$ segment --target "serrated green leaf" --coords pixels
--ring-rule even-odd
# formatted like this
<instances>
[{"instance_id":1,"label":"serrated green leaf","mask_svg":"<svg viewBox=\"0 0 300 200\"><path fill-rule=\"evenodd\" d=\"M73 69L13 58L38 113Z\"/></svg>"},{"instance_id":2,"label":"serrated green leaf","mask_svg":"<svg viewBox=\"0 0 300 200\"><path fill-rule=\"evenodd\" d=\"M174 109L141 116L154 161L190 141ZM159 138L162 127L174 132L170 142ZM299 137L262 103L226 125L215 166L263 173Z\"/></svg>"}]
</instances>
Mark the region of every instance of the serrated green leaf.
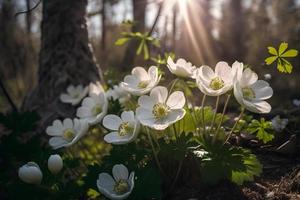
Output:
<instances>
[{"instance_id":1,"label":"serrated green leaf","mask_svg":"<svg viewBox=\"0 0 300 200\"><path fill-rule=\"evenodd\" d=\"M287 51L282 54L281 57L296 57L298 55L298 51L295 49L291 49Z\"/></svg>"},{"instance_id":2,"label":"serrated green leaf","mask_svg":"<svg viewBox=\"0 0 300 200\"><path fill-rule=\"evenodd\" d=\"M276 56L273 56L269 57L265 59L265 63L268 65L272 64L278 57Z\"/></svg>"},{"instance_id":3,"label":"serrated green leaf","mask_svg":"<svg viewBox=\"0 0 300 200\"><path fill-rule=\"evenodd\" d=\"M266 47L268 48L268 52L273 55L277 56L278 55L277 51L274 47L268 46L270 47Z\"/></svg>"},{"instance_id":4,"label":"serrated green leaf","mask_svg":"<svg viewBox=\"0 0 300 200\"><path fill-rule=\"evenodd\" d=\"M252 134L256 133L256 135L258 139L263 141L263 143L266 143L274 139L273 130L272 125L270 121L265 121L265 119L263 118L261 118L260 121L256 120L252 120L247 129L248 132Z\"/></svg>"},{"instance_id":5,"label":"serrated green leaf","mask_svg":"<svg viewBox=\"0 0 300 200\"><path fill-rule=\"evenodd\" d=\"M290 62L289 63L286 59L282 58L279 58L277 64L277 68L280 72L285 73L291 73L293 68L293 67Z\"/></svg>"},{"instance_id":6,"label":"serrated green leaf","mask_svg":"<svg viewBox=\"0 0 300 200\"><path fill-rule=\"evenodd\" d=\"M254 176L259 176L262 171L262 166L256 158L256 156L249 151L240 147L222 146L212 146L211 149L205 149L208 153L204 155L202 159L201 170L202 180L206 183L211 184L215 184L224 179L228 179L236 184L241 185L246 181L252 181L254 178Z\"/></svg>"},{"instance_id":7,"label":"serrated green leaf","mask_svg":"<svg viewBox=\"0 0 300 200\"><path fill-rule=\"evenodd\" d=\"M288 48L288 43L284 42L282 42L279 47L278 55L281 56L284 51Z\"/></svg>"},{"instance_id":8,"label":"serrated green leaf","mask_svg":"<svg viewBox=\"0 0 300 200\"><path fill-rule=\"evenodd\" d=\"M124 44L131 39L127 37L122 37L124 38L119 38L115 43L116 46L120 46Z\"/></svg>"}]
</instances>

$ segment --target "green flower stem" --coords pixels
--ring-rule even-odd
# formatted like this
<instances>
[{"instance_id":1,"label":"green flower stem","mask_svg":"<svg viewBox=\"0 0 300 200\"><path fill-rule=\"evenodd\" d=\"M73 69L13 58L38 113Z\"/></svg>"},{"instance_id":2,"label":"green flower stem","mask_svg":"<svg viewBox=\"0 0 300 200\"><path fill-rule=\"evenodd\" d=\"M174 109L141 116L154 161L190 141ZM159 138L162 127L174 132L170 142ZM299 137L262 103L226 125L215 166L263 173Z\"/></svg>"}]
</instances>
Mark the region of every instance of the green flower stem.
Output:
<instances>
[{"instance_id":1,"label":"green flower stem","mask_svg":"<svg viewBox=\"0 0 300 200\"><path fill-rule=\"evenodd\" d=\"M213 143L215 143L215 142L218 137L219 131L224 119L225 113L231 96L231 94L228 94L226 99L225 104L223 108L221 119L216 130L213 140Z\"/></svg>"},{"instance_id":2,"label":"green flower stem","mask_svg":"<svg viewBox=\"0 0 300 200\"><path fill-rule=\"evenodd\" d=\"M205 116L204 109L204 105L206 97L205 93L204 95L203 93L202 104L201 102L202 115L202 119L203 131L203 135L207 134L206 133L205 119L204 116Z\"/></svg>"},{"instance_id":3,"label":"green flower stem","mask_svg":"<svg viewBox=\"0 0 300 200\"><path fill-rule=\"evenodd\" d=\"M210 129L210 133L212 133L215 122L216 117L219 103L220 97L221 96L217 96L215 107L215 111L213 117L213 119L211 123Z\"/></svg>"},{"instance_id":4,"label":"green flower stem","mask_svg":"<svg viewBox=\"0 0 300 200\"><path fill-rule=\"evenodd\" d=\"M177 133L175 124L171 125L173 126L174 135L177 143L178 140L178 134Z\"/></svg>"},{"instance_id":5,"label":"green flower stem","mask_svg":"<svg viewBox=\"0 0 300 200\"><path fill-rule=\"evenodd\" d=\"M161 166L155 150L153 142L149 131L147 127L146 129L146 132L151 146L153 153L154 158L157 165L160 171L163 176L167 176L166 175L163 170Z\"/></svg>"},{"instance_id":6,"label":"green flower stem","mask_svg":"<svg viewBox=\"0 0 300 200\"><path fill-rule=\"evenodd\" d=\"M173 81L169 90L169 93L170 95L173 90L175 86L180 80L181 79L177 78L174 80Z\"/></svg>"},{"instance_id":7,"label":"green flower stem","mask_svg":"<svg viewBox=\"0 0 300 200\"><path fill-rule=\"evenodd\" d=\"M171 186L170 192L171 191L174 189L174 188L179 177L182 167L184 159L184 157L180 162L178 166L174 181L173 182Z\"/></svg>"},{"instance_id":8,"label":"green flower stem","mask_svg":"<svg viewBox=\"0 0 300 200\"><path fill-rule=\"evenodd\" d=\"M237 125L239 121L242 117L244 113L245 109L243 106L241 109L241 112L237 120L231 130L227 138L223 144L224 144L229 140Z\"/></svg>"}]
</instances>

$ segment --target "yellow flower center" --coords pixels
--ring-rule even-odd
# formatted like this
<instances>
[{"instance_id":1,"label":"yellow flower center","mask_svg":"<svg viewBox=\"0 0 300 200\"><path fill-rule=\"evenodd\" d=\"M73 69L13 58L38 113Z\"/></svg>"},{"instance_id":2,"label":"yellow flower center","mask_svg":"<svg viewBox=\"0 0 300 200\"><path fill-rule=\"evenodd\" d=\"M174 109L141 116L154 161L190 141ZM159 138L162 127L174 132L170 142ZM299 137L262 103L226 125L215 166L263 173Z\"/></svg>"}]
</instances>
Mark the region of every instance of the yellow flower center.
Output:
<instances>
[{"instance_id":1,"label":"yellow flower center","mask_svg":"<svg viewBox=\"0 0 300 200\"><path fill-rule=\"evenodd\" d=\"M120 136L124 136L134 131L132 130L134 129L129 122L123 122L119 127L118 132Z\"/></svg>"},{"instance_id":2,"label":"yellow flower center","mask_svg":"<svg viewBox=\"0 0 300 200\"><path fill-rule=\"evenodd\" d=\"M116 181L116 183L114 187L114 191L118 194L123 194L127 192L128 190L129 192L129 185L127 181L123 179L119 179L121 180Z\"/></svg>"},{"instance_id":3,"label":"yellow flower center","mask_svg":"<svg viewBox=\"0 0 300 200\"><path fill-rule=\"evenodd\" d=\"M149 83L149 81L140 81L138 84L138 88L143 89L147 87Z\"/></svg>"},{"instance_id":4,"label":"yellow flower center","mask_svg":"<svg viewBox=\"0 0 300 200\"><path fill-rule=\"evenodd\" d=\"M242 89L243 97L247 100L251 100L255 98L255 96L256 98L255 93L252 88L248 87Z\"/></svg>"},{"instance_id":5,"label":"yellow flower center","mask_svg":"<svg viewBox=\"0 0 300 200\"><path fill-rule=\"evenodd\" d=\"M64 130L62 137L66 140L68 141L72 141L74 139L75 135L74 131L71 129L68 129Z\"/></svg>"},{"instance_id":6,"label":"yellow flower center","mask_svg":"<svg viewBox=\"0 0 300 200\"><path fill-rule=\"evenodd\" d=\"M216 77L212 79L210 84L209 86L214 90L218 90L224 87L224 82L220 77Z\"/></svg>"},{"instance_id":7,"label":"yellow flower center","mask_svg":"<svg viewBox=\"0 0 300 200\"><path fill-rule=\"evenodd\" d=\"M95 115L97 115L102 112L102 109L100 105L98 104L97 104L93 107L92 112L92 114Z\"/></svg>"},{"instance_id":8,"label":"yellow flower center","mask_svg":"<svg viewBox=\"0 0 300 200\"><path fill-rule=\"evenodd\" d=\"M77 93L73 95L73 98L79 98L80 94L78 93Z\"/></svg>"},{"instance_id":9,"label":"yellow flower center","mask_svg":"<svg viewBox=\"0 0 300 200\"><path fill-rule=\"evenodd\" d=\"M167 104L160 103L158 103L154 105L153 110L152 112L156 119L161 119L167 116L170 110L169 106L165 105Z\"/></svg>"}]
</instances>

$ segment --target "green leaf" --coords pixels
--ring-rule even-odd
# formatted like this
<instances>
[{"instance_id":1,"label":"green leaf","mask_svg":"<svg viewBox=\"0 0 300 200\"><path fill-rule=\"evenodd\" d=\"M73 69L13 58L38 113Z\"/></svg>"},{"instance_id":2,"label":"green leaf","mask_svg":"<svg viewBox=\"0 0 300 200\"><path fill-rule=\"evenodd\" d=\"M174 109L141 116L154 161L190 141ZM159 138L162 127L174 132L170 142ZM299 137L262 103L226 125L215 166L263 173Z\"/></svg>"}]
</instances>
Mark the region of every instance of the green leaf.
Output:
<instances>
[{"instance_id":1,"label":"green leaf","mask_svg":"<svg viewBox=\"0 0 300 200\"><path fill-rule=\"evenodd\" d=\"M262 166L256 158L256 156L249 151L240 147L236 147L217 145L219 146L214 146L210 149L205 149L208 153L204 155L202 159L201 170L202 180L206 183L211 184L215 184L224 179L228 179L236 184L241 185L246 181L252 181L255 176L259 176L262 171Z\"/></svg>"},{"instance_id":2,"label":"green leaf","mask_svg":"<svg viewBox=\"0 0 300 200\"><path fill-rule=\"evenodd\" d=\"M248 127L247 131L251 133L251 134L256 133L256 135L258 139L263 141L263 143L266 143L274 139L272 124L270 121L265 121L265 119L263 118L261 118L260 121L256 120L252 120Z\"/></svg>"},{"instance_id":3,"label":"green leaf","mask_svg":"<svg viewBox=\"0 0 300 200\"><path fill-rule=\"evenodd\" d=\"M273 47L272 46L268 46L270 47L266 47L268 48L268 52L273 55L278 56L277 50Z\"/></svg>"},{"instance_id":4,"label":"green leaf","mask_svg":"<svg viewBox=\"0 0 300 200\"><path fill-rule=\"evenodd\" d=\"M144 49L143 47L144 51L144 59L147 60L149 59L149 52L148 47L146 42L144 45Z\"/></svg>"},{"instance_id":5,"label":"green leaf","mask_svg":"<svg viewBox=\"0 0 300 200\"><path fill-rule=\"evenodd\" d=\"M296 57L298 55L298 51L294 49L291 49L287 51L280 56L282 57Z\"/></svg>"},{"instance_id":6,"label":"green leaf","mask_svg":"<svg viewBox=\"0 0 300 200\"><path fill-rule=\"evenodd\" d=\"M138 48L136 52L137 55L140 55L143 49L143 48L145 41L143 40L142 39L141 43L140 43Z\"/></svg>"},{"instance_id":7,"label":"green leaf","mask_svg":"<svg viewBox=\"0 0 300 200\"><path fill-rule=\"evenodd\" d=\"M284 51L288 48L288 43L284 42L282 42L279 47L278 55L281 56Z\"/></svg>"},{"instance_id":8,"label":"green leaf","mask_svg":"<svg viewBox=\"0 0 300 200\"><path fill-rule=\"evenodd\" d=\"M293 68L293 67L290 62L289 63L286 59L282 58L279 58L277 64L277 68L280 72L285 73L291 73Z\"/></svg>"},{"instance_id":9,"label":"green leaf","mask_svg":"<svg viewBox=\"0 0 300 200\"><path fill-rule=\"evenodd\" d=\"M120 46L124 44L131 39L128 37L122 37L124 38L119 38L115 43L116 46Z\"/></svg>"},{"instance_id":10,"label":"green leaf","mask_svg":"<svg viewBox=\"0 0 300 200\"><path fill-rule=\"evenodd\" d=\"M276 56L273 56L269 57L265 59L265 63L268 65L272 64L278 57Z\"/></svg>"}]
</instances>

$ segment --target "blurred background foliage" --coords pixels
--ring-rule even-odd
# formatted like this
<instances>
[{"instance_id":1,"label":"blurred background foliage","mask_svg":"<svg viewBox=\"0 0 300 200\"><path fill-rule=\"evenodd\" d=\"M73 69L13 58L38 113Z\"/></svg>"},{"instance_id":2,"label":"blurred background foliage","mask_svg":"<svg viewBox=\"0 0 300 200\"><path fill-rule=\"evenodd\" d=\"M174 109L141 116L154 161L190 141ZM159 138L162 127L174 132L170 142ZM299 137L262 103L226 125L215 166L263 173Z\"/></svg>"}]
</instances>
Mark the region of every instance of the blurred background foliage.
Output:
<instances>
[{"instance_id":1,"label":"blurred background foliage","mask_svg":"<svg viewBox=\"0 0 300 200\"><path fill-rule=\"evenodd\" d=\"M108 79L121 78L124 73L136 65L147 66L154 63L154 58L150 58L146 61L142 58L146 55L135 56L136 50L134 42L129 42L121 46L114 45L117 40L122 37L122 32L128 31L145 33L150 32L152 37L160 39L160 48L151 48L146 50L155 53L174 52L177 57L182 57L187 59L197 66L204 64L214 66L220 59L231 63L238 60L250 65L263 79L263 74L268 73L272 75L271 84L276 94L272 99L274 105L285 107L292 104L290 99L300 97L297 87L297 78L300 74L299 63L299 57L290 59L294 66L294 70L291 75L279 74L275 65L266 66L264 60L268 55L267 46L277 46L283 41L288 42L290 48L300 49L299 33L300 29L300 2L296 0L243 0L239 1L231 0L184 0L185 4L173 5L175 1L169 0L163 1L163 6L159 0L89 0L87 10L87 21L90 40L96 59L103 71L110 71ZM20 107L25 96L34 88L37 83L38 55L40 47L40 24L42 17L42 6L40 5L31 12L15 16L16 12L25 10L34 6L36 2L29 0L0 0L0 77L14 102ZM0 99L0 112L7 111L9 107L2 93ZM288 98L284 99L286 105L279 105L282 101L282 91Z\"/></svg>"}]
</instances>

